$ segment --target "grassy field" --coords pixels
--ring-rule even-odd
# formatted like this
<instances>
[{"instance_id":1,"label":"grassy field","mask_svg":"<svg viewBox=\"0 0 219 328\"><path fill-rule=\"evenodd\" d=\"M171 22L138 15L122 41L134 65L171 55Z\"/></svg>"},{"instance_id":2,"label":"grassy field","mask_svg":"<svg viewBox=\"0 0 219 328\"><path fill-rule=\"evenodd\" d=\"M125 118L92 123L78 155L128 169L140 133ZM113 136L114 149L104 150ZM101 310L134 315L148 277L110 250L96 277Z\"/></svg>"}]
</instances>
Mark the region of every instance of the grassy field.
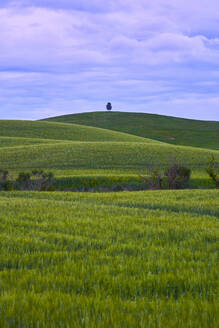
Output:
<instances>
[{"instance_id":1,"label":"grassy field","mask_svg":"<svg viewBox=\"0 0 219 328\"><path fill-rule=\"evenodd\" d=\"M219 191L212 189L205 190L156 191L88 193L48 192L0 192L0 327L7 328L81 327L86 328L119 327L136 328L215 328L219 319L218 312L218 245ZM14 178L18 172L39 168L52 171L57 178L57 183L69 186L74 179L79 184L98 181L101 185L124 181L137 181L140 175L147 175L147 166L157 166L164 168L176 159L193 170L190 188L214 188L204 170L211 153L219 163L219 146L217 137L217 124L207 122L203 130L207 137L195 137L197 122L182 135L178 133L175 140L165 140L161 133L159 137L152 135L149 127L147 134L153 139L147 139L140 124L138 137L133 129L140 123L134 120L132 130L130 120L126 127L129 134L69 123L16 121L0 121L0 167L9 170ZM97 113L101 115L111 115L115 118L118 113ZM121 117L117 115L118 122L122 127ZM197 147L179 146L183 143ZM170 135L163 128L163 136ZM169 130L175 133L170 123ZM171 141L180 145L170 145ZM158 125L162 126L163 118Z\"/></svg>"},{"instance_id":2,"label":"grassy field","mask_svg":"<svg viewBox=\"0 0 219 328\"><path fill-rule=\"evenodd\" d=\"M181 162L193 168L203 168L206 164L213 153L217 161L219 158L219 151L216 151L191 147L175 146L162 143L120 142L58 142L59 143L42 144L28 145L13 147L4 147L0 148L0 162L2 167L13 168L17 169L22 168L38 168L61 169L110 169L131 170L136 173L140 169L146 169L147 165L157 165L164 167L171 163L175 158Z\"/></svg>"},{"instance_id":3,"label":"grassy field","mask_svg":"<svg viewBox=\"0 0 219 328\"><path fill-rule=\"evenodd\" d=\"M203 168L212 154L219 160L219 151L215 150L171 145L150 139L142 138L122 133L101 129L71 124L22 121L0 121L0 167L11 169L34 168L44 168L66 170L82 169L87 170L98 169L115 170L130 170L134 173L146 169L146 165L154 165L165 166L175 159L176 159L193 168Z\"/></svg>"},{"instance_id":4,"label":"grassy field","mask_svg":"<svg viewBox=\"0 0 219 328\"><path fill-rule=\"evenodd\" d=\"M0 301L0 327L143 327L167 327L216 328L219 319L218 310L218 245L219 191L194 191L185 191L168 191L108 193L104 194L78 193L30 193L24 192L0 193L0 284L1 288Z\"/></svg>"},{"instance_id":5,"label":"grassy field","mask_svg":"<svg viewBox=\"0 0 219 328\"><path fill-rule=\"evenodd\" d=\"M193 120L171 117L159 115L140 113L116 112L93 112L91 113L86 113L60 116L46 119L48 121L53 122L72 123L103 128L123 132L172 144L214 149L219 150L219 122L213 122Z\"/></svg>"},{"instance_id":6,"label":"grassy field","mask_svg":"<svg viewBox=\"0 0 219 328\"><path fill-rule=\"evenodd\" d=\"M45 139L41 138L33 138L15 137L4 137L0 136L0 148L5 147L3 148L11 147L22 146L40 144L46 144L62 142L64 141L62 140Z\"/></svg>"},{"instance_id":7,"label":"grassy field","mask_svg":"<svg viewBox=\"0 0 219 328\"><path fill-rule=\"evenodd\" d=\"M114 183L111 182L120 179L130 180L130 176L136 176L132 180L138 184L138 175L147 175L147 167L152 167L157 166L162 169L173 163L174 159L178 161L192 169L192 180L191 187L211 187L213 186L209 179L204 172L204 168L212 153L219 162L219 151L217 150L172 145L154 140L102 129L71 124L41 122L19 121L0 121L0 168L12 171L14 178L18 172L38 168L52 170L56 175L58 172L58 179L63 178L58 184L62 188L71 185L73 180L76 185L79 177L84 180L89 181L92 176L101 181L109 185Z\"/></svg>"},{"instance_id":8,"label":"grassy field","mask_svg":"<svg viewBox=\"0 0 219 328\"><path fill-rule=\"evenodd\" d=\"M44 139L49 139L69 141L99 142L154 142L143 138L123 133L97 128L85 126L74 124L67 124L48 122L19 121L14 121L0 120L0 137L30 138Z\"/></svg>"}]
</instances>

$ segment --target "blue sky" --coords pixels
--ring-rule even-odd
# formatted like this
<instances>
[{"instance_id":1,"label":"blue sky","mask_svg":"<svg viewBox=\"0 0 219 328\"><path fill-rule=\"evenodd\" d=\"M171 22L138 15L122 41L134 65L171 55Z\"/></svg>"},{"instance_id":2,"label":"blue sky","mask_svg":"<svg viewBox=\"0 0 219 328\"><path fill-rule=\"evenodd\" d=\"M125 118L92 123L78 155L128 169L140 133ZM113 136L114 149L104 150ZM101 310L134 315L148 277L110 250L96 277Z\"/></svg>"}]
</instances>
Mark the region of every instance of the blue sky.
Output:
<instances>
[{"instance_id":1,"label":"blue sky","mask_svg":"<svg viewBox=\"0 0 219 328\"><path fill-rule=\"evenodd\" d=\"M91 111L105 110L106 103L111 100L114 110L152 113L207 120L219 120L219 0L108 0L81 1L67 0L0 0L0 119L38 119L50 116Z\"/></svg>"}]
</instances>

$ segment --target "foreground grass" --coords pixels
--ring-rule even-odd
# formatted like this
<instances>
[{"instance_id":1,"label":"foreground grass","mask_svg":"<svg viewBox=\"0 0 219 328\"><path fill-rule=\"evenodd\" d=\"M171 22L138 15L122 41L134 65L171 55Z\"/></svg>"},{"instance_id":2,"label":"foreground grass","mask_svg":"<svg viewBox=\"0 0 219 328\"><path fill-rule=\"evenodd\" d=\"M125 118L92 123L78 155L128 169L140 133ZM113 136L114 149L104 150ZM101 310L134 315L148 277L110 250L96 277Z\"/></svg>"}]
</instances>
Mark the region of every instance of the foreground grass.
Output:
<instances>
[{"instance_id":1,"label":"foreground grass","mask_svg":"<svg viewBox=\"0 0 219 328\"><path fill-rule=\"evenodd\" d=\"M217 277L218 273L218 245L219 191L164 191L102 194L60 193L0 193L0 284L1 288L0 301L0 327L169 327L216 327L219 318L217 309L218 293Z\"/></svg>"}]
</instances>

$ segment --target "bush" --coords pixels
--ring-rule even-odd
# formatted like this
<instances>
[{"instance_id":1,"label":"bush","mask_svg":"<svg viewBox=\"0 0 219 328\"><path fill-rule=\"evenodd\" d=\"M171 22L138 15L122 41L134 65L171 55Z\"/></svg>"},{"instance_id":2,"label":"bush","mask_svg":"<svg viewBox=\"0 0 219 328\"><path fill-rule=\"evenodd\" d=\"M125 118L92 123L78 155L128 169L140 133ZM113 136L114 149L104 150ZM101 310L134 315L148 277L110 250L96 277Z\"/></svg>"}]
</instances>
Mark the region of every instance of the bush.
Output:
<instances>
[{"instance_id":1,"label":"bush","mask_svg":"<svg viewBox=\"0 0 219 328\"><path fill-rule=\"evenodd\" d=\"M174 164L166 170L164 174L164 175L166 178L165 180L169 189L184 189L187 185L187 184L190 179L191 173L191 169L185 167L180 165L181 164Z\"/></svg>"},{"instance_id":2,"label":"bush","mask_svg":"<svg viewBox=\"0 0 219 328\"><path fill-rule=\"evenodd\" d=\"M12 187L12 183L9 180L9 172L6 170L0 169L0 190L7 190L5 191L11 190L13 186Z\"/></svg>"},{"instance_id":3,"label":"bush","mask_svg":"<svg viewBox=\"0 0 219 328\"><path fill-rule=\"evenodd\" d=\"M148 173L147 177L140 176L141 180L144 181L146 189L151 189L153 190L162 189L162 182L163 178L158 167L154 168L148 167Z\"/></svg>"},{"instance_id":4,"label":"bush","mask_svg":"<svg viewBox=\"0 0 219 328\"><path fill-rule=\"evenodd\" d=\"M54 182L55 182L53 173L51 172L49 172L47 173L42 170L33 170L32 173L33 178L32 185L34 190L42 191L46 191L50 190L50 191L54 190Z\"/></svg>"},{"instance_id":5,"label":"bush","mask_svg":"<svg viewBox=\"0 0 219 328\"><path fill-rule=\"evenodd\" d=\"M32 190L43 191L54 190L54 177L53 173L47 173L42 170L33 170L31 173L21 172L16 180L16 185L18 189L23 190Z\"/></svg>"},{"instance_id":6,"label":"bush","mask_svg":"<svg viewBox=\"0 0 219 328\"><path fill-rule=\"evenodd\" d=\"M208 164L205 169L208 174L214 183L215 183L217 189L218 187L219 189L219 169L218 165L215 160L214 156L212 155L208 163Z\"/></svg>"},{"instance_id":7,"label":"bush","mask_svg":"<svg viewBox=\"0 0 219 328\"><path fill-rule=\"evenodd\" d=\"M148 171L148 176L146 177L141 177L141 178L145 183L146 189L179 189L183 189L187 186L190 179L191 174L191 170L190 169L179 164L175 163L165 170L164 174L161 171L158 167L156 168L149 168Z\"/></svg>"},{"instance_id":8,"label":"bush","mask_svg":"<svg viewBox=\"0 0 219 328\"><path fill-rule=\"evenodd\" d=\"M19 189L24 190L29 189L27 190L31 189L31 184L30 173L22 172L20 174L19 172L18 178L16 180L17 185Z\"/></svg>"}]
</instances>

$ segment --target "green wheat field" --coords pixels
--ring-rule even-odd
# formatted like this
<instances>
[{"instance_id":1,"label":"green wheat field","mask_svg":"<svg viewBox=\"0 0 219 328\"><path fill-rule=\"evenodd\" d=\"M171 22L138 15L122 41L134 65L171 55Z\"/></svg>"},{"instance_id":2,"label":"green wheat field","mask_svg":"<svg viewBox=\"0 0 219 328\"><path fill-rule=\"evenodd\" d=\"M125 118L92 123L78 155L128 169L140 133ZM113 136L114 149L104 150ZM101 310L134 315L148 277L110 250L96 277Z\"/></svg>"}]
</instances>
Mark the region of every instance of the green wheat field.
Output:
<instances>
[{"instance_id":1,"label":"green wheat field","mask_svg":"<svg viewBox=\"0 0 219 328\"><path fill-rule=\"evenodd\" d=\"M19 171L27 172L35 168L52 171L58 179L111 179L137 177L145 172L148 165L166 168L175 158L192 169L191 185L186 190L155 190L112 192L64 192L0 191L0 328L42 328L47 327L72 328L100 328L104 327L121 328L217 328L219 320L218 276L219 268L219 190L214 187L204 169L212 154L219 163L219 122L201 122L147 114L95 112L60 117L39 121L0 121L0 169L8 169L15 178Z\"/></svg>"}]
</instances>

